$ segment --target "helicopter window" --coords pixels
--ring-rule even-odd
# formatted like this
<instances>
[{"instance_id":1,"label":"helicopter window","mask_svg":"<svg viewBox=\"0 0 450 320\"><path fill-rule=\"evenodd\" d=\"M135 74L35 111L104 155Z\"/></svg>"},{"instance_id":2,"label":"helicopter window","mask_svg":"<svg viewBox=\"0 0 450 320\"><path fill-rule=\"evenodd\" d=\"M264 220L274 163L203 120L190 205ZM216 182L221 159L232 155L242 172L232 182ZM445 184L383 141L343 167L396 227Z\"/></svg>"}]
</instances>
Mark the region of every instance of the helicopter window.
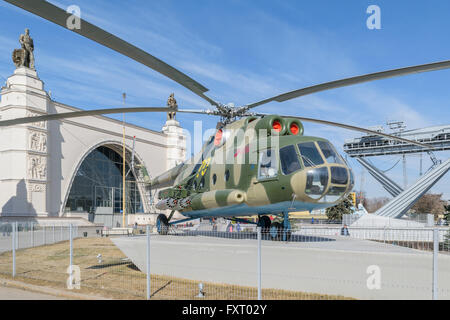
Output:
<instances>
[{"instance_id":1,"label":"helicopter window","mask_svg":"<svg viewBox=\"0 0 450 320\"><path fill-rule=\"evenodd\" d=\"M348 176L347 169L342 167L331 167L331 183L340 184L347 184L348 180Z\"/></svg>"},{"instance_id":2,"label":"helicopter window","mask_svg":"<svg viewBox=\"0 0 450 320\"><path fill-rule=\"evenodd\" d=\"M192 175L197 173L201 165L201 163L197 163L199 164L196 164L191 174Z\"/></svg>"},{"instance_id":3,"label":"helicopter window","mask_svg":"<svg viewBox=\"0 0 450 320\"><path fill-rule=\"evenodd\" d=\"M314 143L315 142L304 142L306 143L302 143L298 144L298 145L303 162L306 168L307 167L311 167L323 164L324 162L317 149Z\"/></svg>"},{"instance_id":4,"label":"helicopter window","mask_svg":"<svg viewBox=\"0 0 450 320\"><path fill-rule=\"evenodd\" d=\"M199 185L199 189L203 189L205 185L205 177L202 177L202 178Z\"/></svg>"},{"instance_id":5,"label":"helicopter window","mask_svg":"<svg viewBox=\"0 0 450 320\"><path fill-rule=\"evenodd\" d=\"M341 198L345 193L347 189L346 187L340 187L332 186L324 197L321 201L330 203L335 202Z\"/></svg>"},{"instance_id":6,"label":"helicopter window","mask_svg":"<svg viewBox=\"0 0 450 320\"><path fill-rule=\"evenodd\" d=\"M194 188L193 183L195 178L193 177L191 178L190 178L186 184L186 189L188 189L195 190L195 186Z\"/></svg>"},{"instance_id":7,"label":"helicopter window","mask_svg":"<svg viewBox=\"0 0 450 320\"><path fill-rule=\"evenodd\" d=\"M213 185L215 185L217 181L217 176L215 173L212 178Z\"/></svg>"},{"instance_id":8,"label":"helicopter window","mask_svg":"<svg viewBox=\"0 0 450 320\"><path fill-rule=\"evenodd\" d=\"M323 194L327 186L328 182L328 169L325 167L311 170L307 172L305 193L313 199L319 199Z\"/></svg>"},{"instance_id":9,"label":"helicopter window","mask_svg":"<svg viewBox=\"0 0 450 320\"><path fill-rule=\"evenodd\" d=\"M319 147L321 148L322 152L325 157L327 162L330 163L344 164L343 163L343 161L334 149L329 143L322 141L318 141Z\"/></svg>"},{"instance_id":10,"label":"helicopter window","mask_svg":"<svg viewBox=\"0 0 450 320\"><path fill-rule=\"evenodd\" d=\"M258 175L259 179L263 179L275 177L278 175L278 163L276 155L276 153L272 151L274 150L268 149L266 150L265 150L260 153L259 164L259 173Z\"/></svg>"},{"instance_id":11,"label":"helicopter window","mask_svg":"<svg viewBox=\"0 0 450 320\"><path fill-rule=\"evenodd\" d=\"M280 158L281 166L283 174L287 175L292 173L302 168L301 167L294 145L290 145L280 149Z\"/></svg>"},{"instance_id":12,"label":"helicopter window","mask_svg":"<svg viewBox=\"0 0 450 320\"><path fill-rule=\"evenodd\" d=\"M225 178L225 181L228 181L230 177L230 171L228 170L226 170L224 178Z\"/></svg>"}]
</instances>

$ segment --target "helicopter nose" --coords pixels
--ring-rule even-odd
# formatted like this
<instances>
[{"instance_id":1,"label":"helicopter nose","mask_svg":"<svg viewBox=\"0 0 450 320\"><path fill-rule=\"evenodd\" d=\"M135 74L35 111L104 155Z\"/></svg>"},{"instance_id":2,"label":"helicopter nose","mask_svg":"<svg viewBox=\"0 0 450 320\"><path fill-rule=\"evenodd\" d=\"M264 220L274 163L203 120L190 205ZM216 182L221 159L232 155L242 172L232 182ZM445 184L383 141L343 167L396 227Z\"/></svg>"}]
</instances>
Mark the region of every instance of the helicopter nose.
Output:
<instances>
[{"instance_id":1,"label":"helicopter nose","mask_svg":"<svg viewBox=\"0 0 450 320\"><path fill-rule=\"evenodd\" d=\"M311 168L295 174L291 179L291 186L296 196L296 199L313 200L323 203L334 203L341 199L351 190L353 183L352 174L347 167L341 166L323 166L319 167Z\"/></svg>"}]
</instances>

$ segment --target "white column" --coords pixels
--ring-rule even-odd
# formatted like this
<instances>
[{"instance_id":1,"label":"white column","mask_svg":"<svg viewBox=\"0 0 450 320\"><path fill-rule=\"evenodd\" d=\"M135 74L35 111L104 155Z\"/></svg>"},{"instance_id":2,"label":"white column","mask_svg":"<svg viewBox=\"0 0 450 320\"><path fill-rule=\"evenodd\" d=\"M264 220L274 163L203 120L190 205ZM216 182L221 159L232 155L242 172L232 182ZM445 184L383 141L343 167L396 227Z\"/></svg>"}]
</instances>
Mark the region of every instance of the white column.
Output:
<instances>
[{"instance_id":1,"label":"white column","mask_svg":"<svg viewBox=\"0 0 450 320\"><path fill-rule=\"evenodd\" d=\"M1 215L16 216L47 216L47 181L48 145L48 131L46 121L22 125L16 125L0 129L0 161L1 165L0 170L0 207ZM48 94L44 90L44 84L39 78L36 71L25 67L16 68L13 75L8 78L5 86L1 89L0 114L1 120L42 115L47 114L50 101Z\"/></svg>"},{"instance_id":2,"label":"white column","mask_svg":"<svg viewBox=\"0 0 450 320\"><path fill-rule=\"evenodd\" d=\"M166 142L167 148L167 157L166 170L170 169L174 167L185 160L186 156L186 137L180 124L177 120L168 120L161 131L166 134L167 138Z\"/></svg>"}]
</instances>

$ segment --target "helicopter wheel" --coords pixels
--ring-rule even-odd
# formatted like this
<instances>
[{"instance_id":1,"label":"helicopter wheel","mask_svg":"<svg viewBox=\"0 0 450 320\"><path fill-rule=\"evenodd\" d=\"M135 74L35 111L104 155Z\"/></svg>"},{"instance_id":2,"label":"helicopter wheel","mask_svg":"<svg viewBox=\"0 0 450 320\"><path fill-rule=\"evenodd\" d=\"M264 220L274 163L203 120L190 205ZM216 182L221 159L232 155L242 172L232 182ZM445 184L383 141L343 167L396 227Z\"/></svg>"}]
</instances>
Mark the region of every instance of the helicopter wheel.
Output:
<instances>
[{"instance_id":1,"label":"helicopter wheel","mask_svg":"<svg viewBox=\"0 0 450 320\"><path fill-rule=\"evenodd\" d=\"M271 221L269 217L267 216L261 216L258 221L258 227L261 227L261 230L262 234L266 234L269 233L271 224Z\"/></svg>"},{"instance_id":2,"label":"helicopter wheel","mask_svg":"<svg viewBox=\"0 0 450 320\"><path fill-rule=\"evenodd\" d=\"M275 223L272 223L270 228L269 231L270 236L272 240L277 241L281 239L283 229L282 225L278 222L273 222Z\"/></svg>"},{"instance_id":3,"label":"helicopter wheel","mask_svg":"<svg viewBox=\"0 0 450 320\"><path fill-rule=\"evenodd\" d=\"M158 233L162 235L167 235L169 230L169 223L167 217L163 214L159 214L157 218L156 225Z\"/></svg>"}]
</instances>

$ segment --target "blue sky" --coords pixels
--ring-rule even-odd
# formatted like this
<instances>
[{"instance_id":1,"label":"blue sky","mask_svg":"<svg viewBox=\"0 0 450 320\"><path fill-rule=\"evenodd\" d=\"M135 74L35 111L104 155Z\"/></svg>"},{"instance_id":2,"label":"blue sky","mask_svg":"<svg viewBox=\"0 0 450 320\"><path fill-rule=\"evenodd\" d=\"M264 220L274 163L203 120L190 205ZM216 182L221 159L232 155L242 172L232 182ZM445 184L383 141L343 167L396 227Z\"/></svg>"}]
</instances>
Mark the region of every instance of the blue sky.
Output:
<instances>
[{"instance_id":1,"label":"blue sky","mask_svg":"<svg viewBox=\"0 0 450 320\"><path fill-rule=\"evenodd\" d=\"M224 103L246 104L288 91L315 84L351 76L395 68L450 59L450 44L448 40L450 2L446 0L424 1L374 1L352 0L343 1L253 0L241 1L233 0L216 1L208 0L180 1L59 0L50 2L64 8L74 4L79 6L83 18L132 43L179 69L210 89L207 95ZM121 92L127 92L127 106L164 106L169 94L174 92L180 107L193 108L207 108L207 104L188 90L148 68L62 28L4 2L0 2L0 81L12 74L11 51L18 46L18 36L28 27L35 42L36 70L55 100L84 109L119 107L122 103ZM325 92L281 103L273 102L258 108L259 112L290 114L335 121L366 127L383 124L388 120L403 120L409 129L449 123L450 116L448 84L450 80L450 69L369 83ZM306 134L329 138L342 153L343 140L360 135L352 131L305 123ZM129 114L126 118L129 122L160 131L166 115ZM215 118L195 115L177 115L184 128L193 131L193 120L202 120L204 129L215 127ZM366 8L373 3L381 8L381 30L368 30ZM388 196L383 188L366 173L363 188L371 196ZM410 184L419 176L419 157L410 155L407 159ZM450 179L447 175L432 189L450 200ZM398 157L372 158L381 169L387 169L397 162ZM395 180L402 184L402 169L400 164L388 173ZM361 168L355 161L350 160L357 177L356 189L360 188ZM424 170L431 165L429 158L424 156ZM450 157L447 152L437 154L442 160Z\"/></svg>"}]
</instances>

